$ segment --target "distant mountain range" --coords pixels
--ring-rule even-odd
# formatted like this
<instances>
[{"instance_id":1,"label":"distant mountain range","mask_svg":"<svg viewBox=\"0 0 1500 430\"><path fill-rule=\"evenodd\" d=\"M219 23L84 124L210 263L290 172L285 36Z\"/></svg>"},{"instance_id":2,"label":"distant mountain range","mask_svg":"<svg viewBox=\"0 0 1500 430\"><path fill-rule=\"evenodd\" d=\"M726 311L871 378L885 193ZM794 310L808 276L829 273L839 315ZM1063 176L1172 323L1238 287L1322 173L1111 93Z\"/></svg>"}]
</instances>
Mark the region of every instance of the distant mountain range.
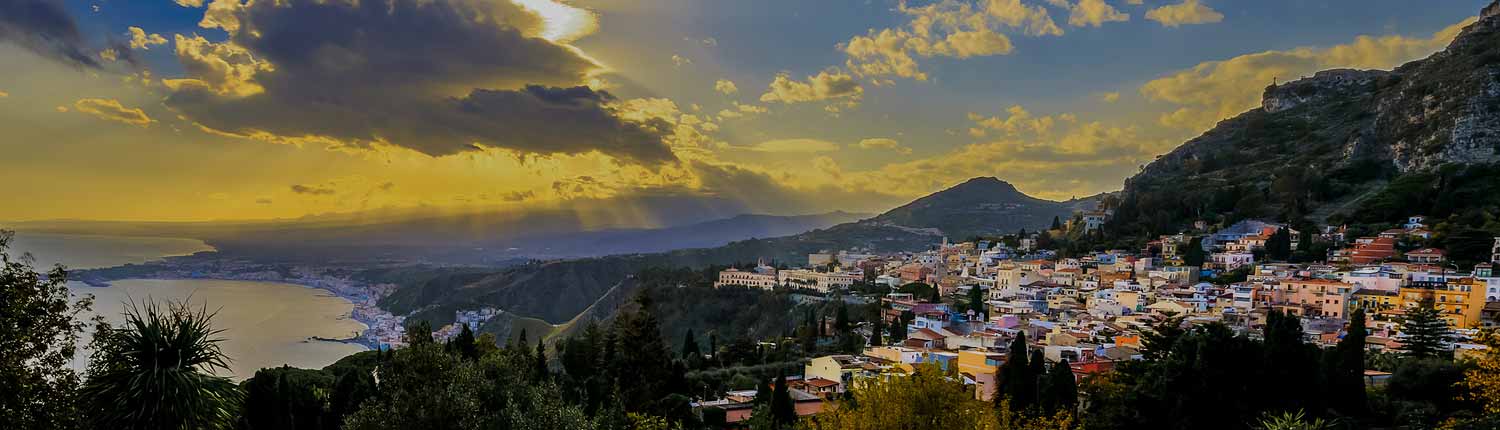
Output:
<instances>
[{"instance_id":1,"label":"distant mountain range","mask_svg":"<svg viewBox=\"0 0 1500 430\"><path fill-rule=\"evenodd\" d=\"M431 282L410 282L380 304L398 315L428 309L455 309L485 306L498 307L514 314L535 317L556 324L571 320L607 294L617 298L629 295L631 275L652 267L701 267L754 262L759 259L796 265L804 264L809 253L857 248L877 252L921 251L938 244L944 236L964 239L967 235L1012 233L1023 228L1034 231L1048 226L1054 217L1068 218L1074 210L1093 209L1099 196L1058 203L1027 196L997 178L975 178L875 217L787 236L735 241L722 246L558 261L513 267L479 279L449 278ZM717 228L717 222L674 230L684 234ZM590 315L608 315L608 309L594 309Z\"/></svg>"}]
</instances>

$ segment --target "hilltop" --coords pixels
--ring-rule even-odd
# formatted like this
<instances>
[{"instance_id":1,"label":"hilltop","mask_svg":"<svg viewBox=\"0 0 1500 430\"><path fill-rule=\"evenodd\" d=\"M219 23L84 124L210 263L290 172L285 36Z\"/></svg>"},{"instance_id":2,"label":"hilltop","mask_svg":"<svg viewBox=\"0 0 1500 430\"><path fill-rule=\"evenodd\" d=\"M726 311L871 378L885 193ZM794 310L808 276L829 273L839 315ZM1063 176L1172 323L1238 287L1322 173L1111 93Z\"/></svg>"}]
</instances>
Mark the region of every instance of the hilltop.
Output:
<instances>
[{"instance_id":1,"label":"hilltop","mask_svg":"<svg viewBox=\"0 0 1500 430\"><path fill-rule=\"evenodd\" d=\"M1226 120L1144 167L1140 173L1126 180L1115 218L1106 228L1111 235L1141 239L1155 234L1174 233L1198 220L1222 223L1249 218L1272 218L1306 226L1328 223L1389 223L1408 215L1422 214L1443 218L1492 210L1500 201L1500 127L1500 17L1485 12L1478 21L1463 30L1445 50L1390 70L1331 70L1265 89L1262 106Z\"/></svg>"},{"instance_id":2,"label":"hilltop","mask_svg":"<svg viewBox=\"0 0 1500 430\"><path fill-rule=\"evenodd\" d=\"M875 217L872 221L917 228L935 228L951 238L957 239L981 235L1011 234L1023 229L1035 231L1049 226L1054 217L1066 220L1076 211L1090 209L1097 203L1097 198L1076 199L1064 202L1051 201L1028 196L1009 183L993 177L977 177L939 192L924 197Z\"/></svg>"}]
</instances>

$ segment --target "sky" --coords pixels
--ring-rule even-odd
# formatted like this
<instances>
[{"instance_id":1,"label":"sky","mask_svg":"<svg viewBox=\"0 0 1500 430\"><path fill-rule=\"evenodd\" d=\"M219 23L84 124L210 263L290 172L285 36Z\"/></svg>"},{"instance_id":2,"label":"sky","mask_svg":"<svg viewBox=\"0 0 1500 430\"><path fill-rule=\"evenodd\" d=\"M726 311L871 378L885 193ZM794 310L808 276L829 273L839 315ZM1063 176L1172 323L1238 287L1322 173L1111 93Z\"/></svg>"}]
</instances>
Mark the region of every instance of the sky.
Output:
<instances>
[{"instance_id":1,"label":"sky","mask_svg":"<svg viewBox=\"0 0 1500 430\"><path fill-rule=\"evenodd\" d=\"M818 0L700 1L668 0L170 0L122 1L0 0L0 181L9 185L0 220L72 219L181 221L266 219L396 210L517 211L583 202L647 201L654 197L732 201L748 213L878 212L976 176L997 176L1033 196L1059 200L1118 190L1143 165L1227 118L1258 106L1264 87L1332 68L1388 68L1441 51L1489 0L1257 0Z\"/></svg>"}]
</instances>

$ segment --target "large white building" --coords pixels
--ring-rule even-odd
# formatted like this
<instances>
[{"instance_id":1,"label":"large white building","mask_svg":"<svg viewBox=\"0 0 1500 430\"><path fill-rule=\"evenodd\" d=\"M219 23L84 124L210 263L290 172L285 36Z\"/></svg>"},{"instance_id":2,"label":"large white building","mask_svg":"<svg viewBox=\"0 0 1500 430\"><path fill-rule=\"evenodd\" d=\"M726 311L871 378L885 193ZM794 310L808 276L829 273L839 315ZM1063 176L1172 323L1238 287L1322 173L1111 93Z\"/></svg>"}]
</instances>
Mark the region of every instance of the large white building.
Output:
<instances>
[{"instance_id":1,"label":"large white building","mask_svg":"<svg viewBox=\"0 0 1500 430\"><path fill-rule=\"evenodd\" d=\"M733 268L728 269L720 272L718 281L714 285L715 287L730 286L740 286L767 289L774 289L778 284L776 269L764 266L760 266L753 271L743 271Z\"/></svg>"}]
</instances>

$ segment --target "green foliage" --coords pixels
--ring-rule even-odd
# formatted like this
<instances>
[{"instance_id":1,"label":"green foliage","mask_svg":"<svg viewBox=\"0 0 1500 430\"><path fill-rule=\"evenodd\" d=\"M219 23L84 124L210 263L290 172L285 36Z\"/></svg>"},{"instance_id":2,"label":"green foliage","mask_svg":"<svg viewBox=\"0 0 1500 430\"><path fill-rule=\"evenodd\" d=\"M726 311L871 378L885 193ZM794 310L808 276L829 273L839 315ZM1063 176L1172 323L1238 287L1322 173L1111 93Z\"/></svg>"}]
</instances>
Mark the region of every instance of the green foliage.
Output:
<instances>
[{"instance_id":1,"label":"green foliage","mask_svg":"<svg viewBox=\"0 0 1500 430\"><path fill-rule=\"evenodd\" d=\"M1041 376L1030 362L1031 358L1026 344L1024 332L1020 332L1011 342L1006 359L998 371L998 386L994 404L998 407L1004 403L1016 411L1025 411L1037 405L1038 389L1038 378Z\"/></svg>"},{"instance_id":2,"label":"green foliage","mask_svg":"<svg viewBox=\"0 0 1500 430\"><path fill-rule=\"evenodd\" d=\"M7 249L14 232L0 230L0 428L72 428L77 426L78 411L74 407L79 376L68 365L75 352L79 334L85 329L75 316L91 308L92 300L89 296L70 303L66 285L67 273L61 265L44 274L35 271L27 259L13 260Z\"/></svg>"},{"instance_id":3,"label":"green foliage","mask_svg":"<svg viewBox=\"0 0 1500 430\"><path fill-rule=\"evenodd\" d=\"M1183 264L1187 266L1202 267L1207 257L1207 253L1203 250L1202 241L1202 237L1193 237L1183 252Z\"/></svg>"},{"instance_id":4,"label":"green foliage","mask_svg":"<svg viewBox=\"0 0 1500 430\"><path fill-rule=\"evenodd\" d=\"M1280 414L1274 414L1266 413L1259 421L1255 430L1325 430L1333 428L1332 424L1321 418L1314 418L1310 419L1306 416L1305 412L1300 409L1294 412L1287 412Z\"/></svg>"},{"instance_id":5,"label":"green foliage","mask_svg":"<svg viewBox=\"0 0 1500 430\"><path fill-rule=\"evenodd\" d=\"M90 363L88 378L80 393L95 428L138 429L206 429L227 428L233 425L243 394L231 381L212 373L227 368L228 359L219 347L221 330L212 328L212 314L203 309L194 310L184 303L172 302L164 309L155 303L131 304L126 308L124 325L117 329L101 322L92 345L95 352Z\"/></svg>"},{"instance_id":6,"label":"green foliage","mask_svg":"<svg viewBox=\"0 0 1500 430\"><path fill-rule=\"evenodd\" d=\"M341 422L341 416L331 414L329 394L335 390L335 377L326 371L280 367L260 370L251 378L239 384L246 396L240 413L242 429L337 429Z\"/></svg>"},{"instance_id":7,"label":"green foliage","mask_svg":"<svg viewBox=\"0 0 1500 430\"><path fill-rule=\"evenodd\" d=\"M1402 334L1400 349L1410 356L1420 358L1451 358L1451 333L1446 321L1441 318L1441 314L1435 307L1434 301L1430 297L1419 301L1417 306L1406 309L1401 326Z\"/></svg>"},{"instance_id":8,"label":"green foliage","mask_svg":"<svg viewBox=\"0 0 1500 430\"><path fill-rule=\"evenodd\" d=\"M1073 413L1078 401L1078 389L1075 377L1068 360L1064 359L1051 366L1042 382L1040 398L1041 402L1041 410L1047 415L1052 415L1060 412Z\"/></svg>"}]
</instances>

